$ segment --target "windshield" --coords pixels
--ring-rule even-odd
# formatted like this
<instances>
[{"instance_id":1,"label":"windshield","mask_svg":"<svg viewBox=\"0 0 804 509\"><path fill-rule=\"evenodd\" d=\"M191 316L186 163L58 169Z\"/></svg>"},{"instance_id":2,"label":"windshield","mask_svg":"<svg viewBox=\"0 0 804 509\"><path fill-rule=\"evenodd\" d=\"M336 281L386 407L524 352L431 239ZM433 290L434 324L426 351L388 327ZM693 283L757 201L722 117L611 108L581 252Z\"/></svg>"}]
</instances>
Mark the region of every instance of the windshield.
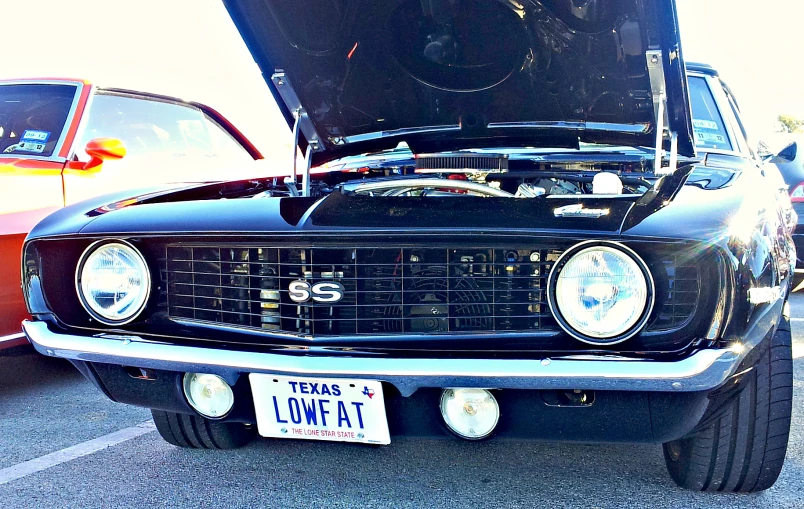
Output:
<instances>
[{"instance_id":1,"label":"windshield","mask_svg":"<svg viewBox=\"0 0 804 509\"><path fill-rule=\"evenodd\" d=\"M53 84L12 84L0 86L0 153L7 154L51 157L65 128L77 88L75 85Z\"/></svg>"},{"instance_id":2,"label":"windshield","mask_svg":"<svg viewBox=\"0 0 804 509\"><path fill-rule=\"evenodd\" d=\"M101 92L95 95L89 114L87 125L77 145L82 149L90 139L101 137L112 137L121 140L127 148L127 159L143 157L210 159L212 165L216 159L247 163L254 161L245 148L200 109L180 103L150 97ZM76 155L82 160L88 160L89 156L81 151Z\"/></svg>"},{"instance_id":3,"label":"windshield","mask_svg":"<svg viewBox=\"0 0 804 509\"><path fill-rule=\"evenodd\" d=\"M698 77L690 77L688 81L696 145L697 149L712 149L729 150L733 149L728 137L725 125L714 98L705 79Z\"/></svg>"}]
</instances>

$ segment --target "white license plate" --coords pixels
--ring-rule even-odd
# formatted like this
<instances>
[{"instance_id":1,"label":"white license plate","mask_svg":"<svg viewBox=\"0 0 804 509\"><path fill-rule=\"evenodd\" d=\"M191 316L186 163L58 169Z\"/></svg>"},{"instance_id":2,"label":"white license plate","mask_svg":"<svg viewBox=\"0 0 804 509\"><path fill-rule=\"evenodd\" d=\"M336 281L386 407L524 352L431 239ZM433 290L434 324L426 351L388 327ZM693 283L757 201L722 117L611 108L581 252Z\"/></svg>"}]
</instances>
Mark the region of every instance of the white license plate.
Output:
<instances>
[{"instance_id":1,"label":"white license plate","mask_svg":"<svg viewBox=\"0 0 804 509\"><path fill-rule=\"evenodd\" d=\"M266 437L287 438L385 444L391 443L385 410L381 383L377 381L294 377L259 374L249 374L253 394L259 435Z\"/></svg>"}]
</instances>

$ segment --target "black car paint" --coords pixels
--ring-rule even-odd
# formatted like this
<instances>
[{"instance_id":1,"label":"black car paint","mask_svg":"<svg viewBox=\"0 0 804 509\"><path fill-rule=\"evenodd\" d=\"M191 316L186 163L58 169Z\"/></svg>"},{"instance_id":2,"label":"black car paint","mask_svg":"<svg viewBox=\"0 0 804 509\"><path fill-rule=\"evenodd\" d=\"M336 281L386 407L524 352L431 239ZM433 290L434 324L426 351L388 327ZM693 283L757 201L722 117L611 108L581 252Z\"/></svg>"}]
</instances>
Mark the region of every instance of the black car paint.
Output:
<instances>
[{"instance_id":1,"label":"black car paint","mask_svg":"<svg viewBox=\"0 0 804 509\"><path fill-rule=\"evenodd\" d=\"M28 237L26 252L56 242L64 258L59 264L75 264L79 255L94 239L169 239L179 237L189 242L212 238L220 240L269 239L308 243L340 242L399 242L401 235L426 243L439 243L446 238L474 235L476 239L492 236L498 244L509 240L565 237L568 244L586 239L607 239L630 243L667 244L681 250L713 251L736 282L735 288L721 288L715 299L728 299L734 303L733 315L748 318L744 324L733 319L721 337L725 340L743 338L751 327L751 317L760 312L744 305L748 287L785 285L789 271L785 249L789 234L778 216L763 213L764 205L745 198L765 183L758 169L737 172L724 186L713 188L698 187L693 177L696 167L690 166L662 179L644 196L622 196L612 199L589 196L544 197L530 200L462 197L451 199L367 197L335 193L323 198L204 199L192 200L189 195L216 197L227 184L211 184L148 197L139 204L99 214L93 213L113 196L83 204L84 214L64 209L35 228ZM396 337L391 341L371 337L351 340L316 340L311 344L332 347L362 346L381 354L383 345L399 350L455 349L456 337ZM611 207L611 215L606 219L554 217L551 210L559 206L578 203L591 207ZM180 327L175 331L163 323L159 335L224 339L231 332L214 326ZM737 240L728 234L731 221L739 210L744 218L748 207L755 207L758 225L749 239ZM306 343L297 338L274 337L266 343L274 349ZM46 301L38 297L29 276L28 304ZM58 274L65 292L73 283L73 273ZM519 351L526 349L527 339L521 335L510 339ZM109 328L72 322L81 327L100 332ZM31 309L36 314L51 314L53 306L48 309ZM82 313L76 297L73 309L77 316ZM172 201L182 194L190 201ZM623 353L636 349L618 348ZM482 344L484 334L476 338Z\"/></svg>"},{"instance_id":2,"label":"black car paint","mask_svg":"<svg viewBox=\"0 0 804 509\"><path fill-rule=\"evenodd\" d=\"M558 331L509 332L505 333L471 332L444 334L362 334L354 336L317 337L313 338L285 333L266 334L262 331L244 327L234 331L226 325L185 320L167 317L159 302L158 292L155 292L143 319L126 326L125 330L143 337L180 344L205 345L225 343L229 348L285 351L292 354L295 348L303 347L306 353L342 351L354 354L422 357L437 351L453 356L471 357L485 353L507 357L523 356L564 355L600 351L640 357L677 357L689 351L699 332L710 327L710 318L707 312L696 313L692 320L668 331L648 330L622 345L594 347L570 340L565 333ZM63 297L74 292L71 278L55 279L51 274L57 274L61 267L76 264L82 252L99 237L89 236L79 240L40 242L26 250L26 259L38 267L35 278L29 275L29 302L34 313L48 319L51 323L82 333L102 333L113 329L98 326L75 299ZM357 244L398 246L400 242L418 246L446 244L458 248L464 234L442 231L427 236L411 235L404 240L390 235L387 240L378 240L376 235L318 236L301 240L293 236L285 242L276 241L278 237L253 236L255 243L269 238L281 245L343 245L345 236ZM657 249L692 253L718 264L717 255L701 253L703 246L676 241L668 250L664 246L668 242L644 241L629 241L629 245L639 251L649 262L658 256ZM152 268L152 280L163 282L158 269L160 260L164 255L164 242L171 237L161 237L131 238L147 258ZM504 247L523 242L523 237L537 245L541 242L555 242L550 236L520 233L496 236L496 244ZM203 242L224 245L248 242L249 238L240 235L208 237L184 236L181 240L188 244ZM705 291L699 306L713 310L723 295L719 291ZM575 235L565 238L560 245L566 248L584 239ZM708 270L706 277L719 280L722 275ZM477 232L472 243L492 232ZM40 278L50 281L44 290L39 283Z\"/></svg>"},{"instance_id":3,"label":"black car paint","mask_svg":"<svg viewBox=\"0 0 804 509\"><path fill-rule=\"evenodd\" d=\"M506 409L494 434L495 439L530 439L586 442L590 441L655 443L671 440L689 433L706 411L709 401L707 393L657 393L589 391L585 394L594 403L586 405L573 405L567 395L574 391L541 391L507 390L493 392L499 404ZM113 401L180 413L193 413L182 393L182 373L165 371L150 371L147 377L135 370L118 366L72 361L76 368ZM440 417L431 411L438 406L441 389L423 389L406 398L392 385L384 382L383 389L391 435L395 437L452 437ZM232 382L236 404L225 421L251 423L256 419L246 376ZM578 411L582 413L583 419L579 419Z\"/></svg>"},{"instance_id":4,"label":"black car paint","mask_svg":"<svg viewBox=\"0 0 804 509\"><path fill-rule=\"evenodd\" d=\"M654 189L643 195L624 195L608 199L593 195L558 195L530 200L512 200L505 198L460 197L458 201L400 197L371 197L333 193L323 198L218 199L220 191L232 183L219 183L192 186L185 190L152 195L150 189L143 200L130 193L106 196L66 208L50 216L32 230L28 240L74 234L125 236L146 235L294 235L300 233L366 233L402 230L426 234L438 230L481 230L487 228L532 234L542 230L547 234L572 232L603 233L675 239L691 239L707 242L716 237L745 198L746 190L763 182L759 173L737 172L727 186L706 189L693 185L683 185L696 167L691 165L659 181ZM580 203L590 208L610 207L610 215L598 218L554 217L552 210L559 207ZM99 208L124 197L138 203L103 213L94 212Z\"/></svg>"}]
</instances>

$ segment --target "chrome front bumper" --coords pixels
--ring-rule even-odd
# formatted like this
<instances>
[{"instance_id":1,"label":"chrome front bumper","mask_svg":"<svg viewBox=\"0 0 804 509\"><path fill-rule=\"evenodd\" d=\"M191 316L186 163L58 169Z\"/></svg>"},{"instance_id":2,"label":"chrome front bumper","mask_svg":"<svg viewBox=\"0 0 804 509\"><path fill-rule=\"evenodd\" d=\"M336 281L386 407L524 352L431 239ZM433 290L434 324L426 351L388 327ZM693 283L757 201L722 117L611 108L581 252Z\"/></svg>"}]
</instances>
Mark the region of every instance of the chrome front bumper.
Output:
<instances>
[{"instance_id":1,"label":"chrome front bumper","mask_svg":"<svg viewBox=\"0 0 804 509\"><path fill-rule=\"evenodd\" d=\"M742 349L710 349L702 350L682 360L671 362L635 359L613 356L574 356L539 360L358 357L346 357L343 353L326 355L297 355L247 352L173 345L146 340L134 335L78 336L52 332L44 322L24 321L23 328L36 350L46 355L74 360L182 372L200 372L218 374L232 384L243 373L263 373L305 376L361 378L385 381L392 384L406 397L424 387L474 387L504 389L568 389L666 392L690 392L711 390L726 381L735 371L744 355Z\"/></svg>"}]
</instances>

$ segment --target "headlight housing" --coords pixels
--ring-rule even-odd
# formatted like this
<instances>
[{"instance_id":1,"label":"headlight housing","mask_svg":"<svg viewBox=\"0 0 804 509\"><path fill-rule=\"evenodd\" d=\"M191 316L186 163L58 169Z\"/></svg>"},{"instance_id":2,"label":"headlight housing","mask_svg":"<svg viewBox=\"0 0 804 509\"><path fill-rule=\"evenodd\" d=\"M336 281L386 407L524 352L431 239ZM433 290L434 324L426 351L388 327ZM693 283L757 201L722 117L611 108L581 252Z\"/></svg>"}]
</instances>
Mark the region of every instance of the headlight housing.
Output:
<instances>
[{"instance_id":1,"label":"headlight housing","mask_svg":"<svg viewBox=\"0 0 804 509\"><path fill-rule=\"evenodd\" d=\"M142 255L132 246L121 241L94 243L82 255L76 273L76 288L80 301L89 314L99 322L109 325L121 325L131 322L145 307L150 292L151 280L147 265Z\"/></svg>"},{"instance_id":2,"label":"headlight housing","mask_svg":"<svg viewBox=\"0 0 804 509\"><path fill-rule=\"evenodd\" d=\"M594 344L614 344L624 341L638 333L647 322L654 304L654 285L652 277L646 265L636 253L619 243L586 242L575 246L563 254L555 264L549 278L548 303L553 314L560 326L570 335L583 342Z\"/></svg>"}]
</instances>

